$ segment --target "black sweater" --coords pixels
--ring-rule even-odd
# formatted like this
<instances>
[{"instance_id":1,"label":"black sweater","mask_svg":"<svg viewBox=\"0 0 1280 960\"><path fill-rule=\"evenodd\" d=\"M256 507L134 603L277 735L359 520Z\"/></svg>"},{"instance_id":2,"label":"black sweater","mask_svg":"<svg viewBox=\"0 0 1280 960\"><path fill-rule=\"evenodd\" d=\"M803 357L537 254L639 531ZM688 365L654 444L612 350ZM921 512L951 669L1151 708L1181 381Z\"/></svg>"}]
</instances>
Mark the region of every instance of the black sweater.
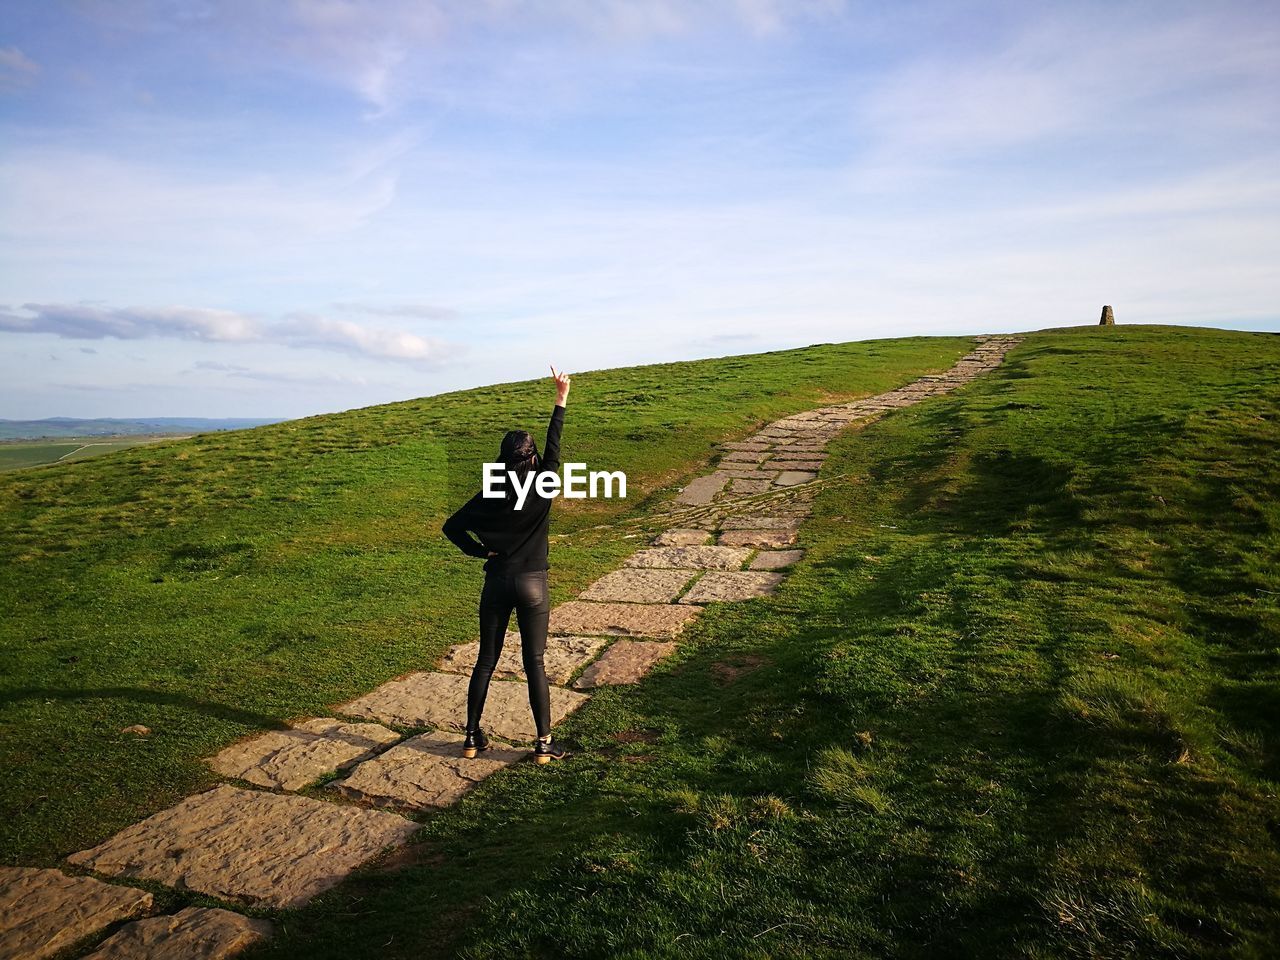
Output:
<instances>
[{"instance_id":1,"label":"black sweater","mask_svg":"<svg viewBox=\"0 0 1280 960\"><path fill-rule=\"evenodd\" d=\"M523 507L516 511L513 498L484 498L480 491L443 523L442 533L469 556L484 558L492 551L498 555L487 559L484 571L498 573L548 570L548 531L552 499L540 496L536 488L536 474L556 472L560 465L560 439L564 416L564 407L557 405L553 411L540 461ZM503 490L509 481L504 478Z\"/></svg>"}]
</instances>

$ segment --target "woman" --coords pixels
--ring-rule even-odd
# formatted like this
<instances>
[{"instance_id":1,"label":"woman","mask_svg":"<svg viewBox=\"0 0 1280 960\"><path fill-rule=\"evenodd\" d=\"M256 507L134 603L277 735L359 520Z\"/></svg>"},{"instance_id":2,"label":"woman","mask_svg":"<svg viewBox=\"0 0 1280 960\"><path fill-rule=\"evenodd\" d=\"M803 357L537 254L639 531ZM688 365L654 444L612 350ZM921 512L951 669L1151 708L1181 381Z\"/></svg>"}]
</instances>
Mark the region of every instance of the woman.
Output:
<instances>
[{"instance_id":1,"label":"woman","mask_svg":"<svg viewBox=\"0 0 1280 960\"><path fill-rule=\"evenodd\" d=\"M555 472L560 464L560 437L571 378L551 367L557 394L541 459L532 435L524 431L509 431L503 439L500 452L506 488L503 500L477 494L443 524L443 533L467 555L486 558L484 583L479 603L480 651L469 683L464 757L473 758L490 745L479 725L490 681L500 655L512 609L516 612L521 638L523 665L537 732L535 760L542 764L568 756L564 748L552 740L550 729L550 694L543 662L550 608L547 586L549 517L552 500L537 493L537 482L529 483L529 473ZM509 475L514 473L529 493L521 508L516 509L517 495Z\"/></svg>"}]
</instances>

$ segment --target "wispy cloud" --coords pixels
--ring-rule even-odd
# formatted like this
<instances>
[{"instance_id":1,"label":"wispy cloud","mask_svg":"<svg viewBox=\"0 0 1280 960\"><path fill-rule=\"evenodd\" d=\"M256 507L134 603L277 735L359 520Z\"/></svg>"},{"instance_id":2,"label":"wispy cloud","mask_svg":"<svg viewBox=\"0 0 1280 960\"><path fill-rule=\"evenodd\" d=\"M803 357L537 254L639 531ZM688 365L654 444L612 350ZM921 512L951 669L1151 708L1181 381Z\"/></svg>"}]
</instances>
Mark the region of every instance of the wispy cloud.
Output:
<instances>
[{"instance_id":1,"label":"wispy cloud","mask_svg":"<svg viewBox=\"0 0 1280 960\"><path fill-rule=\"evenodd\" d=\"M447 358L454 351L451 346L440 340L398 330L365 327L350 321L332 319L312 314L295 314L273 325L273 336L291 346L307 346L344 351L379 359L438 362Z\"/></svg>"},{"instance_id":2,"label":"wispy cloud","mask_svg":"<svg viewBox=\"0 0 1280 960\"><path fill-rule=\"evenodd\" d=\"M10 92L31 84L40 71L40 66L17 47L11 46L0 48L0 92Z\"/></svg>"},{"instance_id":3,"label":"wispy cloud","mask_svg":"<svg viewBox=\"0 0 1280 960\"><path fill-rule=\"evenodd\" d=\"M1184 146L1205 147L1207 128L1255 126L1272 110L1266 102L1280 74L1274 52L1280 37L1280 20L1256 17L1227 5L1153 21L1146 6L1120 5L1108 10L1106 29L1099 30L1097 10L1083 5L1048 7L1041 16L1016 20L1002 30L998 25L953 50L902 60L859 90L854 98L856 123L870 145L863 162L868 169L886 172L890 169L955 174L968 162L1031 147L1052 148L1088 139L1095 154L1104 155L1118 142L1149 150L1155 141L1167 146L1186 136ZM1205 96L1214 89L1232 89L1235 108L1252 102L1254 109L1222 109L1224 98Z\"/></svg>"},{"instance_id":4,"label":"wispy cloud","mask_svg":"<svg viewBox=\"0 0 1280 960\"><path fill-rule=\"evenodd\" d=\"M399 317L439 321L454 320L458 318L458 311L434 304L416 303L395 303L385 304L366 302L340 302L333 304L334 308L342 311L371 316Z\"/></svg>"},{"instance_id":5,"label":"wispy cloud","mask_svg":"<svg viewBox=\"0 0 1280 960\"><path fill-rule=\"evenodd\" d=\"M339 234L359 227L395 201L397 174L384 166L363 167L358 176L326 170L313 162L303 176L281 176L270 172L242 170L231 173L193 167L178 170L155 163L75 149L42 147L38 149L12 149L0 163L0 176L9 187L0 203L4 235L46 242L101 243L110 248L109 236L156 240L191 255L191 251L226 245L270 247L298 239Z\"/></svg>"},{"instance_id":6,"label":"wispy cloud","mask_svg":"<svg viewBox=\"0 0 1280 960\"><path fill-rule=\"evenodd\" d=\"M369 379L363 376L329 373L313 374L284 371L257 370L243 365L203 360L195 362L190 369L194 372L219 372L235 377L271 383L293 384L308 386L353 386L362 387L368 385Z\"/></svg>"},{"instance_id":7,"label":"wispy cloud","mask_svg":"<svg viewBox=\"0 0 1280 960\"><path fill-rule=\"evenodd\" d=\"M592 45L634 45L662 39L720 35L731 30L762 38L783 32L789 24L831 19L844 14L844 0L703 0L697 4L676 0L479 0L461 4L438 0L297 0L275 3L228 3L194 8L161 0L117 0L113 3L88 3L80 8L104 28L158 36L197 23L203 32L220 40L223 56L247 69L284 69L300 72L343 87L365 102L367 120L383 119L411 101L452 96L458 91L440 83L436 68L472 45L496 37L518 38L532 45L554 36Z\"/></svg>"},{"instance_id":8,"label":"wispy cloud","mask_svg":"<svg viewBox=\"0 0 1280 960\"><path fill-rule=\"evenodd\" d=\"M172 337L190 340L240 342L262 339L262 326L253 319L228 311L183 307L110 309L92 305L27 303L22 306L23 313L0 314L0 328L11 332L46 333L70 339L97 339L110 338L131 340L153 337Z\"/></svg>"},{"instance_id":9,"label":"wispy cloud","mask_svg":"<svg viewBox=\"0 0 1280 960\"><path fill-rule=\"evenodd\" d=\"M271 323L229 311L178 306L161 308L112 308L82 304L46 304L28 303L18 312L0 313L0 330L16 333L44 333L70 339L112 339L131 340L162 338L228 343L272 343L294 348L314 348L348 353L378 360L390 360L434 365L458 354L457 345L401 330L364 326L347 320L335 320L312 314L294 314Z\"/></svg>"}]
</instances>

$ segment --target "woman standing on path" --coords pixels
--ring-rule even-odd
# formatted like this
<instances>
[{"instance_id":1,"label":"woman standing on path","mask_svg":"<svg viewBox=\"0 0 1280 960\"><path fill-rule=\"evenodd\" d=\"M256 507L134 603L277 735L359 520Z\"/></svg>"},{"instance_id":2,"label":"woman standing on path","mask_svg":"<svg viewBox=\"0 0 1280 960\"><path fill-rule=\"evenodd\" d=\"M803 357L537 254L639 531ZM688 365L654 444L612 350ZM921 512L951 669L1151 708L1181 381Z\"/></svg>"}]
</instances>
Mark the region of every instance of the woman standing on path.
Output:
<instances>
[{"instance_id":1,"label":"woman standing on path","mask_svg":"<svg viewBox=\"0 0 1280 960\"><path fill-rule=\"evenodd\" d=\"M469 685L464 757L472 758L490 745L479 725L490 681L500 655L512 610L516 615L521 637L523 665L537 732L535 758L539 764L566 757L567 751L551 738L549 685L543 666L550 608L547 586L549 521L552 499L541 495L529 475L556 471L560 464L560 438L571 378L551 367L557 394L541 458L532 435L522 430L509 431L503 438L499 457L503 463L506 489L504 498L486 498L479 492L443 524L443 533L466 554L486 559L484 583L479 602L480 640L479 652ZM512 473L529 495L518 509Z\"/></svg>"}]
</instances>

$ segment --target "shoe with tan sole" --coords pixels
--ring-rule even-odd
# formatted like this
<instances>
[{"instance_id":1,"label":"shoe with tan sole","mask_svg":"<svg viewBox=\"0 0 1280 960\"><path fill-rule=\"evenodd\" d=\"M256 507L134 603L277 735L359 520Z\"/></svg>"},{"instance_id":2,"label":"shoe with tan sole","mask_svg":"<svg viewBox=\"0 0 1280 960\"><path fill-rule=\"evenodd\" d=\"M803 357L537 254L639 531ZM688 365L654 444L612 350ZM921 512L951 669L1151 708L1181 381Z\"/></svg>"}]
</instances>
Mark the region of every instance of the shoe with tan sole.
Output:
<instances>
[{"instance_id":1,"label":"shoe with tan sole","mask_svg":"<svg viewBox=\"0 0 1280 960\"><path fill-rule=\"evenodd\" d=\"M534 754L536 763L543 764L569 756L569 752L560 744L549 738L545 741L540 738L536 740Z\"/></svg>"},{"instance_id":2,"label":"shoe with tan sole","mask_svg":"<svg viewBox=\"0 0 1280 960\"><path fill-rule=\"evenodd\" d=\"M464 758L471 759L476 757L478 753L489 749L490 744L487 737L482 730L478 729L474 731L467 730L465 735L462 754Z\"/></svg>"}]
</instances>

